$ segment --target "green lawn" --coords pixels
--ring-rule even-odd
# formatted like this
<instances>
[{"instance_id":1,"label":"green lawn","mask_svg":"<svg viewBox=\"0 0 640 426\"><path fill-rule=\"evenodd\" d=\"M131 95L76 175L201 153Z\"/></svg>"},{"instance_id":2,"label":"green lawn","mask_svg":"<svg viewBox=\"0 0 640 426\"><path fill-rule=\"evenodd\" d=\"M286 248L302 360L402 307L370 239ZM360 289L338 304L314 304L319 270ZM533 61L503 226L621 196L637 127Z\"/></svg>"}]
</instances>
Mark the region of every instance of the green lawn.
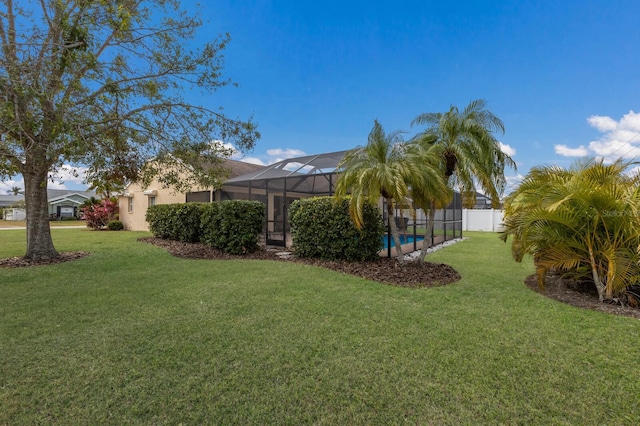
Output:
<instances>
[{"instance_id":1,"label":"green lawn","mask_svg":"<svg viewBox=\"0 0 640 426\"><path fill-rule=\"evenodd\" d=\"M470 239L430 255L430 260L452 264L464 279L446 287L418 290L392 287L306 265L263 261L212 261L176 259L159 248L136 242L139 232L97 232L81 229L52 229L59 251L86 250L91 256L69 263L26 269L0 269L0 424L386 424L640 424L640 344L640 321L574 308L545 298L526 289L522 279L533 271L530 264L516 264L495 234L465 233ZM24 231L0 231L0 257L17 256L24 251Z\"/></svg>"}]
</instances>

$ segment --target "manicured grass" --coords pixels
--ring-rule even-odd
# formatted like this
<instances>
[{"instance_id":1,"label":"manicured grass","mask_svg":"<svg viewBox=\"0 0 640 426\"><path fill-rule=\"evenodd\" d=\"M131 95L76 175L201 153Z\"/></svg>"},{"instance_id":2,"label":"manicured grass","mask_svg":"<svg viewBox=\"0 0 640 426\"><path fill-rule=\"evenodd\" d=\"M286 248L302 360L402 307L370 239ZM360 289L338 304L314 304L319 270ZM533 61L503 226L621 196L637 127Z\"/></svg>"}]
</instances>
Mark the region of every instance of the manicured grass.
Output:
<instances>
[{"instance_id":1,"label":"manicured grass","mask_svg":"<svg viewBox=\"0 0 640 426\"><path fill-rule=\"evenodd\" d=\"M89 257L69 263L26 269L0 269L0 424L60 423L65 424L398 424L640 424L640 370L635 365L640 356L640 321L582 310L547 299L528 290L521 282L532 270L531 264L515 264L510 258L508 246L500 242L495 234L465 233L472 238L430 255L432 261L446 262L461 271L462 281L442 288L415 290L388 286L310 266L284 262L183 260L172 257L158 248L134 241L141 233L53 229L54 239L60 251L83 250L93 253ZM24 250L24 231L0 232L0 257L20 255Z\"/></svg>"}]
</instances>

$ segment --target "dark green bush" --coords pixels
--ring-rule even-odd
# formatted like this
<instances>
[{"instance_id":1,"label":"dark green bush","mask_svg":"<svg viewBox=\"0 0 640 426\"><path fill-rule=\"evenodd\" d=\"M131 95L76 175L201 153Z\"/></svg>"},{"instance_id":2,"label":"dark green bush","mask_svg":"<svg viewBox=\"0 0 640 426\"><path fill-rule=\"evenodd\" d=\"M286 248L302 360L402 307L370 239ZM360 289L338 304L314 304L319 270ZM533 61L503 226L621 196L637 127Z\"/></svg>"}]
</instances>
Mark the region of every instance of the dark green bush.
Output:
<instances>
[{"instance_id":1,"label":"dark green bush","mask_svg":"<svg viewBox=\"0 0 640 426\"><path fill-rule=\"evenodd\" d=\"M374 260L378 258L378 253L383 247L382 239L384 232L383 224L378 209L367 204L363 206L364 226L359 231L351 219L348 209L349 202L348 198L337 200L331 197L318 197L298 200L292 203L289 209L289 221L291 225L293 245L296 255L303 257L309 257L336 260L347 260L351 261Z\"/></svg>"},{"instance_id":2,"label":"dark green bush","mask_svg":"<svg viewBox=\"0 0 640 426\"><path fill-rule=\"evenodd\" d=\"M203 243L212 247L221 248L221 242L219 236L220 223L219 202L215 202L213 203L209 203L203 206L201 214L201 236L200 241Z\"/></svg>"},{"instance_id":3,"label":"dark green bush","mask_svg":"<svg viewBox=\"0 0 640 426\"><path fill-rule=\"evenodd\" d=\"M264 219L264 205L258 201L233 200L211 203L192 203L151 206L147 211L146 216L151 231L156 237L191 243L200 242L233 254L239 254L255 251L258 247L258 237L262 230Z\"/></svg>"},{"instance_id":4,"label":"dark green bush","mask_svg":"<svg viewBox=\"0 0 640 426\"><path fill-rule=\"evenodd\" d=\"M117 220L113 220L113 221L108 222L107 227L108 230L115 231L123 230L124 228L123 224L121 221Z\"/></svg>"},{"instance_id":5,"label":"dark green bush","mask_svg":"<svg viewBox=\"0 0 640 426\"><path fill-rule=\"evenodd\" d=\"M165 204L161 205L157 205L151 206L147 209L145 218L149 225L149 228L155 237L165 239L170 239L172 235L173 223L172 211L174 204Z\"/></svg>"},{"instance_id":6,"label":"dark green bush","mask_svg":"<svg viewBox=\"0 0 640 426\"><path fill-rule=\"evenodd\" d=\"M202 228L202 242L231 254L241 254L255 251L258 247L258 237L263 228L264 218L264 205L258 201L236 200L229 200L216 203L212 206L207 206L203 211L201 224Z\"/></svg>"},{"instance_id":7,"label":"dark green bush","mask_svg":"<svg viewBox=\"0 0 640 426\"><path fill-rule=\"evenodd\" d=\"M173 219L174 226L171 239L182 242L193 243L200 242L201 226L201 215L205 204L203 203L187 203L183 204L176 204L174 208Z\"/></svg>"},{"instance_id":8,"label":"dark green bush","mask_svg":"<svg viewBox=\"0 0 640 426\"><path fill-rule=\"evenodd\" d=\"M188 203L182 204L155 205L148 208L146 214L146 219L149 224L149 228L155 237L191 243L199 242L201 230L200 226L201 220L201 212L205 205L204 203Z\"/></svg>"}]
</instances>

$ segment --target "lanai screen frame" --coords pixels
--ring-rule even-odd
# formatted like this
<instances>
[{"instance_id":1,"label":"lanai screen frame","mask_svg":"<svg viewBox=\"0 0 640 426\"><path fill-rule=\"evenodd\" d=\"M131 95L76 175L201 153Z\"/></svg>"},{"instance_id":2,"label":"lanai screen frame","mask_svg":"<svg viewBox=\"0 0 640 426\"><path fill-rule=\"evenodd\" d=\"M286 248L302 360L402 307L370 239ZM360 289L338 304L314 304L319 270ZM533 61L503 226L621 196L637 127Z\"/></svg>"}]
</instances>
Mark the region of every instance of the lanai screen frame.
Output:
<instances>
[{"instance_id":1,"label":"lanai screen frame","mask_svg":"<svg viewBox=\"0 0 640 426\"><path fill-rule=\"evenodd\" d=\"M290 203L297 199L319 196L332 196L335 191L335 185L338 179L337 167L349 150L345 150L282 160L263 169L230 179L225 182L220 192L220 200L231 199L245 199L261 201L265 204L264 242L269 245L290 247L292 243L287 215ZM458 193L452 203L444 209L439 210L435 228L444 227L446 240L462 237L462 210ZM416 235L416 230L421 224L414 221L412 233ZM385 211L380 204L381 214Z\"/></svg>"}]
</instances>

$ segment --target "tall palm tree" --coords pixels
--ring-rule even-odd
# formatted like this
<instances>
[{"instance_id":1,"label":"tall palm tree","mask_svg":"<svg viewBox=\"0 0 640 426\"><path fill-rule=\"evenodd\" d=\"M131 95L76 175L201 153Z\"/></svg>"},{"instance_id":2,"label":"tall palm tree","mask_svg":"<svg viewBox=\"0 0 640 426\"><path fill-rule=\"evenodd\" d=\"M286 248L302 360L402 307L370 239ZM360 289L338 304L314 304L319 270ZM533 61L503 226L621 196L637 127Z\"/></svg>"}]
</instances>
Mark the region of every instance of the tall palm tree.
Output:
<instances>
[{"instance_id":1,"label":"tall palm tree","mask_svg":"<svg viewBox=\"0 0 640 426\"><path fill-rule=\"evenodd\" d=\"M516 261L521 261L525 254L533 255L538 277L539 286L543 289L546 272L553 269L574 275L592 279L601 301L620 295L627 287L640 281L640 187L640 175L626 175L629 163L619 160L612 164L604 164L602 160L590 160L578 163L568 170L554 166L533 168L522 183L505 201L505 230L501 236L504 241L512 235L512 253Z\"/></svg>"},{"instance_id":2,"label":"tall palm tree","mask_svg":"<svg viewBox=\"0 0 640 426\"><path fill-rule=\"evenodd\" d=\"M402 262L403 256L394 214L394 204L407 205L407 198L410 192L409 185L414 184L421 186L428 185L423 181L426 174L422 165L413 160L413 148L409 149L398 132L387 134L376 119L368 138L367 146L356 148L348 153L339 165L339 178L336 185L335 197L342 197L351 192L350 207L350 213L357 227L361 227L363 223L363 208L364 203L377 204L381 195L385 199L390 230L394 240L397 259ZM444 186L443 182L434 170L431 176L435 178L430 184L435 191Z\"/></svg>"},{"instance_id":3,"label":"tall palm tree","mask_svg":"<svg viewBox=\"0 0 640 426\"><path fill-rule=\"evenodd\" d=\"M414 143L431 147L430 154L439 158L442 176L448 185L459 188L463 198L463 204L467 207L472 207L475 202L475 194L477 186L483 190L497 207L506 183L504 172L506 166L516 168L515 161L501 150L500 144L493 133L504 133L504 125L501 119L487 109L487 101L480 99L471 101L461 112L456 106L451 106L449 111L442 113L426 113L419 115L413 120L412 125L427 125L426 129L414 139ZM435 218L435 211L439 203L438 197L427 196L420 207L429 212L427 225L428 233L423 243L421 258L425 256L431 240Z\"/></svg>"}]
</instances>

